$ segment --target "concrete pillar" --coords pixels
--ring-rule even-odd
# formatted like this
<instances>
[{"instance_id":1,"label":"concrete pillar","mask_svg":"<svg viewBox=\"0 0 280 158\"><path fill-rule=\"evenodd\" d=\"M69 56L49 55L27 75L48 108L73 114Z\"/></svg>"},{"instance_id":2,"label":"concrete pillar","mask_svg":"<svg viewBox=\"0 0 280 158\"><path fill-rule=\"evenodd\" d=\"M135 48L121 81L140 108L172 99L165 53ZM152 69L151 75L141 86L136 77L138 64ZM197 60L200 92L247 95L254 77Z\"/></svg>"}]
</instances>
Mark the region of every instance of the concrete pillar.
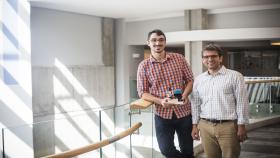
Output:
<instances>
[{"instance_id":1,"label":"concrete pillar","mask_svg":"<svg viewBox=\"0 0 280 158\"><path fill-rule=\"evenodd\" d=\"M119 19L117 20L116 21L116 74L115 72L116 78L116 105L121 105L129 103L130 99L129 86L130 79L129 81L130 63L130 51L128 47L125 43L126 39L125 38L125 31L126 27L124 19ZM122 123L127 121L127 115L126 111L121 108L116 108L115 115L115 126L117 127L115 132L118 133L122 131L120 130L126 128L124 123ZM116 143L116 157L119 157L128 158L130 154L128 153L126 149L129 148L129 142L127 139L123 139L124 143Z\"/></svg>"},{"instance_id":2,"label":"concrete pillar","mask_svg":"<svg viewBox=\"0 0 280 158\"><path fill-rule=\"evenodd\" d=\"M207 11L204 9L194 9L196 10L191 10L191 22L190 20L191 24L190 24L191 26L191 30L203 30L207 29L207 25L208 21Z\"/></svg>"},{"instance_id":3,"label":"concrete pillar","mask_svg":"<svg viewBox=\"0 0 280 158\"><path fill-rule=\"evenodd\" d=\"M184 25L185 23L184 27L185 25L185 30L187 31L191 30L191 11L189 10L185 10L184 13Z\"/></svg>"},{"instance_id":4,"label":"concrete pillar","mask_svg":"<svg viewBox=\"0 0 280 158\"><path fill-rule=\"evenodd\" d=\"M190 41L186 41L184 45L185 45L185 57L187 61L191 66L192 64L191 56L192 54L191 51L192 53L191 48L191 42Z\"/></svg>"},{"instance_id":5,"label":"concrete pillar","mask_svg":"<svg viewBox=\"0 0 280 158\"><path fill-rule=\"evenodd\" d=\"M125 20L121 19L117 19L119 20L116 20L116 97L117 99L115 104L120 105L128 103L130 98L129 89L129 77L130 69L131 69L129 64L131 59L130 56L130 51L129 47L124 43L126 43L125 28L126 30Z\"/></svg>"},{"instance_id":6,"label":"concrete pillar","mask_svg":"<svg viewBox=\"0 0 280 158\"><path fill-rule=\"evenodd\" d=\"M14 0L1 0L0 5L0 70L0 129L4 129L0 139L1 151L0 158L3 154L7 157L34 157L33 152L33 145L32 124L33 120L32 103L31 69L30 21L30 5L28 1ZM4 147L4 151L2 151L2 144Z\"/></svg>"},{"instance_id":7,"label":"concrete pillar","mask_svg":"<svg viewBox=\"0 0 280 158\"><path fill-rule=\"evenodd\" d=\"M202 51L204 44L205 46L205 42L201 41L186 41L185 44L185 56L187 60L190 64L192 68L194 75L195 76L196 76L203 72L203 68L201 54L201 49ZM187 31L198 30L202 30L207 29L207 22L208 24L207 17L207 11L203 9L197 9L193 10L185 10L184 14L185 16L185 30Z\"/></svg>"},{"instance_id":8,"label":"concrete pillar","mask_svg":"<svg viewBox=\"0 0 280 158\"><path fill-rule=\"evenodd\" d=\"M115 44L114 39L115 41L114 23L114 19L110 18L102 18L102 46L103 54L102 56L104 65L107 66L114 66L114 62Z\"/></svg>"}]
</instances>

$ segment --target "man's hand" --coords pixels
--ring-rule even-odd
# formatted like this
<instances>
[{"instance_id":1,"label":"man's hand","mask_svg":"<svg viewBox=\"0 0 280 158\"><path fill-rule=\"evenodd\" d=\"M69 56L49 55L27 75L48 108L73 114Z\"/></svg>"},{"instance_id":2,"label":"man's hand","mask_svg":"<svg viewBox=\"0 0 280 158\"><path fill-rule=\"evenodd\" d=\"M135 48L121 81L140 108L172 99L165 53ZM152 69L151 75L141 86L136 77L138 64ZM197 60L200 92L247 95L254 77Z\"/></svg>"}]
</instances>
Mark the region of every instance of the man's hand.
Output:
<instances>
[{"instance_id":1,"label":"man's hand","mask_svg":"<svg viewBox=\"0 0 280 158\"><path fill-rule=\"evenodd\" d=\"M193 140L200 140L199 131L199 129L198 129L196 124L194 124L192 129L192 133L191 133Z\"/></svg>"},{"instance_id":2,"label":"man's hand","mask_svg":"<svg viewBox=\"0 0 280 158\"><path fill-rule=\"evenodd\" d=\"M182 99L186 105L189 101L188 96L182 95Z\"/></svg>"},{"instance_id":3,"label":"man's hand","mask_svg":"<svg viewBox=\"0 0 280 158\"><path fill-rule=\"evenodd\" d=\"M174 104L169 101L172 99L168 98L163 98L165 99L161 99L161 104L164 108L168 108L173 106Z\"/></svg>"},{"instance_id":4,"label":"man's hand","mask_svg":"<svg viewBox=\"0 0 280 158\"><path fill-rule=\"evenodd\" d=\"M242 142L246 140L247 138L247 134L246 130L245 125L238 125L238 129L237 134L239 141Z\"/></svg>"}]
</instances>

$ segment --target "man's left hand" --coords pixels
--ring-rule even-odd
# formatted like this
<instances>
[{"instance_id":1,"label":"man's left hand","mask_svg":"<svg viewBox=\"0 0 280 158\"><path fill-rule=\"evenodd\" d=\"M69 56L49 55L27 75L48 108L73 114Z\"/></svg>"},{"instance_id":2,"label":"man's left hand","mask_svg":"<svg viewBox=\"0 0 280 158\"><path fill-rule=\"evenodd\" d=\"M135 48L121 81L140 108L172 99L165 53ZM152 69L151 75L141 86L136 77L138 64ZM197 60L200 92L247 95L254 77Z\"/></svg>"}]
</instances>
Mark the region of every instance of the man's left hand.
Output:
<instances>
[{"instance_id":1,"label":"man's left hand","mask_svg":"<svg viewBox=\"0 0 280 158\"><path fill-rule=\"evenodd\" d=\"M188 96L184 96L183 94L182 99L186 105L189 101Z\"/></svg>"},{"instance_id":2,"label":"man's left hand","mask_svg":"<svg viewBox=\"0 0 280 158\"><path fill-rule=\"evenodd\" d=\"M237 134L239 141L242 142L246 140L247 138L247 134L246 130L245 125L238 125L238 129Z\"/></svg>"}]
</instances>

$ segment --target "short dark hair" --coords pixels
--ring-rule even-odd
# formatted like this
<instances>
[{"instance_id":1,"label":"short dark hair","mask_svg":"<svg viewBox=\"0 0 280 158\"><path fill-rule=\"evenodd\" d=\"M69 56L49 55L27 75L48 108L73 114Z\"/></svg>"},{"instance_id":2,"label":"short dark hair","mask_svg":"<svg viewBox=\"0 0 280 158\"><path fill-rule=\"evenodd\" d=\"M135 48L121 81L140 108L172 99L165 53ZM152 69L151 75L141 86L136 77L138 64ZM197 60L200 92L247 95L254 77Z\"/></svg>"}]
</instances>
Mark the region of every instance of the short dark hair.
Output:
<instances>
[{"instance_id":1,"label":"short dark hair","mask_svg":"<svg viewBox=\"0 0 280 158\"><path fill-rule=\"evenodd\" d=\"M154 33L156 33L158 36L163 35L166 41L166 37L162 30L158 29L153 29L155 30L150 31L148 34L147 40L149 40L151 35Z\"/></svg>"},{"instance_id":2,"label":"short dark hair","mask_svg":"<svg viewBox=\"0 0 280 158\"><path fill-rule=\"evenodd\" d=\"M202 56L203 54L203 52L206 51L216 51L217 52L219 56L223 56L224 52L224 51L219 45L212 43L210 43L206 45L202 51Z\"/></svg>"}]
</instances>

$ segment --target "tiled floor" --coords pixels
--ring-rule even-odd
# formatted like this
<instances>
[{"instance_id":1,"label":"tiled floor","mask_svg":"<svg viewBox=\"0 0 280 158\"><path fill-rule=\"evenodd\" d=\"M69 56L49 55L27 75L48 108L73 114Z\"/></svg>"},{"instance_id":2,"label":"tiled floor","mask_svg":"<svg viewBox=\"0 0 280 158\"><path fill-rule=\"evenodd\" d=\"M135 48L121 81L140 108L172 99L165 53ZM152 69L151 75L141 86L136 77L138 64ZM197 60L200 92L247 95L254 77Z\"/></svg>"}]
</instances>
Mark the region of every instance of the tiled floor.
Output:
<instances>
[{"instance_id":1,"label":"tiled floor","mask_svg":"<svg viewBox=\"0 0 280 158\"><path fill-rule=\"evenodd\" d=\"M241 152L240 158L280 158L280 123L277 124L268 126L256 129L248 133L249 140L248 138L241 146L242 151ZM206 158L205 154L203 153L199 155L198 154L197 158Z\"/></svg>"}]
</instances>

